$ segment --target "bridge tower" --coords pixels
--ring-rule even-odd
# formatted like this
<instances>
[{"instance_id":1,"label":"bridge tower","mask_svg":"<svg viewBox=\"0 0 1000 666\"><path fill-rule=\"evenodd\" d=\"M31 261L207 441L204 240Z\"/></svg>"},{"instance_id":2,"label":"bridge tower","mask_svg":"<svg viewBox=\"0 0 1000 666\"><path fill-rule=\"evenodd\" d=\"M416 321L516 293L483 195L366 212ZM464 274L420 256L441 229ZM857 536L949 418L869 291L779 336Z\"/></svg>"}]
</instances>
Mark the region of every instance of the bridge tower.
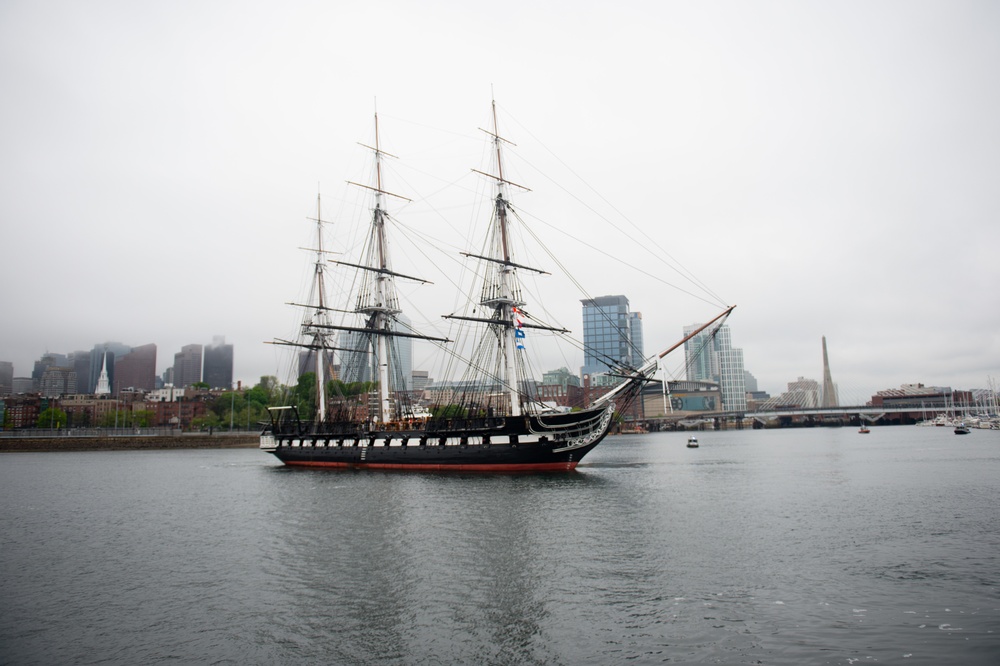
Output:
<instances>
[{"instance_id":1,"label":"bridge tower","mask_svg":"<svg viewBox=\"0 0 1000 666\"><path fill-rule=\"evenodd\" d=\"M825 408L839 407L838 400L829 365L826 339L823 335L822 340L823 364L822 407Z\"/></svg>"}]
</instances>

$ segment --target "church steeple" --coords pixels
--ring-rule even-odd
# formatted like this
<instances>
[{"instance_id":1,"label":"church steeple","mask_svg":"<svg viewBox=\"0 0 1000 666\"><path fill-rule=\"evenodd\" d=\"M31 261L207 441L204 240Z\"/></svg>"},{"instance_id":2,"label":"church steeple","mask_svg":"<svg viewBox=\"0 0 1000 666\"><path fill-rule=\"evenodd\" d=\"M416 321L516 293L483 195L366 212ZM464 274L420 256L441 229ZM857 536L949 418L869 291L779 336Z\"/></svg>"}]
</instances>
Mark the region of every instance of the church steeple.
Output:
<instances>
[{"instance_id":1,"label":"church steeple","mask_svg":"<svg viewBox=\"0 0 1000 666\"><path fill-rule=\"evenodd\" d=\"M107 352L104 352L103 359L102 368L95 391L95 395L106 395L111 393L109 383L109 379L107 371Z\"/></svg>"}]
</instances>

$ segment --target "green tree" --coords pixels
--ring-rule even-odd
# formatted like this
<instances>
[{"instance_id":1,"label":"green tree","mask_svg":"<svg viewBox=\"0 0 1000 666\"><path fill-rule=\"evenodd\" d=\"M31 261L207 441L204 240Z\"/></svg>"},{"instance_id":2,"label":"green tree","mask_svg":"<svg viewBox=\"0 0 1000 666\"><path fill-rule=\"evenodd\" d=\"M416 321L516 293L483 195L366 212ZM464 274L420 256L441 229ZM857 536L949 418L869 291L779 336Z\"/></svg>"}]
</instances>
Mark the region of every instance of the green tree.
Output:
<instances>
[{"instance_id":1,"label":"green tree","mask_svg":"<svg viewBox=\"0 0 1000 666\"><path fill-rule=\"evenodd\" d=\"M462 406L455 404L451 404L447 405L438 405L432 406L430 410L434 418L463 418L466 416L467 410Z\"/></svg>"},{"instance_id":2,"label":"green tree","mask_svg":"<svg viewBox=\"0 0 1000 666\"><path fill-rule=\"evenodd\" d=\"M201 381L195 382L190 385L192 389L202 389L207 390L211 388L206 382Z\"/></svg>"},{"instance_id":3,"label":"green tree","mask_svg":"<svg viewBox=\"0 0 1000 666\"><path fill-rule=\"evenodd\" d=\"M139 410L131 413L131 424L135 427L147 428L151 426L155 418L155 413L151 410Z\"/></svg>"},{"instance_id":4,"label":"green tree","mask_svg":"<svg viewBox=\"0 0 1000 666\"><path fill-rule=\"evenodd\" d=\"M61 428L65 427L67 419L66 413L62 410L58 408L52 408L50 407L40 413L36 422L36 427L41 428Z\"/></svg>"},{"instance_id":5,"label":"green tree","mask_svg":"<svg viewBox=\"0 0 1000 666\"><path fill-rule=\"evenodd\" d=\"M257 403L268 406L275 406L280 396L283 392L283 388L274 376L262 376L259 383L250 390L253 395L252 399Z\"/></svg>"},{"instance_id":6,"label":"green tree","mask_svg":"<svg viewBox=\"0 0 1000 666\"><path fill-rule=\"evenodd\" d=\"M92 416L90 411L79 411L68 415L68 421L67 425L70 427L90 427Z\"/></svg>"},{"instance_id":7,"label":"green tree","mask_svg":"<svg viewBox=\"0 0 1000 666\"><path fill-rule=\"evenodd\" d=\"M211 428L219 428L221 424L220 420L214 412L209 411L203 416L192 419L192 427L196 429L201 429L203 430Z\"/></svg>"},{"instance_id":8,"label":"green tree","mask_svg":"<svg viewBox=\"0 0 1000 666\"><path fill-rule=\"evenodd\" d=\"M298 410L300 417L304 420L309 420L314 419L316 399L316 378L315 374L311 372L307 372L300 377L296 386L293 391L294 402Z\"/></svg>"}]
</instances>

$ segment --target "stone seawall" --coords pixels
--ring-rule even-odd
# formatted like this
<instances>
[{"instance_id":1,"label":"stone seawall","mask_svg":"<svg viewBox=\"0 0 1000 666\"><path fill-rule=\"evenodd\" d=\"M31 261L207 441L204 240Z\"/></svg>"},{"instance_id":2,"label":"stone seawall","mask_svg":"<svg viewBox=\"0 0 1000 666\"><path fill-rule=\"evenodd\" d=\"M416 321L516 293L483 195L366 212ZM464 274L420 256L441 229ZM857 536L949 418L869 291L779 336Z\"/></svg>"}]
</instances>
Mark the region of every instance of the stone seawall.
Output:
<instances>
[{"instance_id":1,"label":"stone seawall","mask_svg":"<svg viewBox=\"0 0 1000 666\"><path fill-rule=\"evenodd\" d=\"M192 434L193 435L173 436L98 437L0 438L0 452L33 452L88 451L141 450L227 448L253 448L259 446L259 436L255 434L251 435L214 435Z\"/></svg>"}]
</instances>

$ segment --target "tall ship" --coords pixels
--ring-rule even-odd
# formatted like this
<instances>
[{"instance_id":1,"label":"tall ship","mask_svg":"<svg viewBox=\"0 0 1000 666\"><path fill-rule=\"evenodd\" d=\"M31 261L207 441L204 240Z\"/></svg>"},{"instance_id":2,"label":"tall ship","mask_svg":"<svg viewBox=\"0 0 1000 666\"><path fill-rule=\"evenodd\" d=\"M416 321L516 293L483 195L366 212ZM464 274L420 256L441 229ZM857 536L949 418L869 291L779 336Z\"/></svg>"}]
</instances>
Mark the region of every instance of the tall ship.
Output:
<instances>
[{"instance_id":1,"label":"tall ship","mask_svg":"<svg viewBox=\"0 0 1000 666\"><path fill-rule=\"evenodd\" d=\"M362 186L374 197L366 239L357 262L329 259L323 240L323 221L317 210L317 236L309 302L297 305L304 313L297 339L272 341L306 351L315 375L315 402L307 408L300 403L270 409L270 420L261 434L260 447L289 466L499 472L570 471L609 434L617 419L655 374L663 357L706 329L720 326L735 306L729 307L675 345L632 367L617 360L607 362L618 383L580 410L566 412L553 409L535 397L523 341L528 331L562 336L570 333L534 314L545 310L527 302L519 276L546 272L520 263L514 252L510 224L517 219L508 191L520 187L505 177L503 151L508 142L500 135L494 101L489 131L491 172L472 170L491 181L491 214L481 251L461 253L477 264L478 290L469 307L444 317L473 331L459 346L447 337L427 335L413 329L401 308L397 282L422 282L426 280L395 271L390 257L387 200L402 198L383 188L383 159L392 156L381 149L376 112L374 146L366 146L374 155L373 182ZM438 405L424 406L406 385L401 357L404 338L438 346L459 371ZM330 305L326 291L327 271L334 269L355 273L347 304Z\"/></svg>"}]
</instances>

